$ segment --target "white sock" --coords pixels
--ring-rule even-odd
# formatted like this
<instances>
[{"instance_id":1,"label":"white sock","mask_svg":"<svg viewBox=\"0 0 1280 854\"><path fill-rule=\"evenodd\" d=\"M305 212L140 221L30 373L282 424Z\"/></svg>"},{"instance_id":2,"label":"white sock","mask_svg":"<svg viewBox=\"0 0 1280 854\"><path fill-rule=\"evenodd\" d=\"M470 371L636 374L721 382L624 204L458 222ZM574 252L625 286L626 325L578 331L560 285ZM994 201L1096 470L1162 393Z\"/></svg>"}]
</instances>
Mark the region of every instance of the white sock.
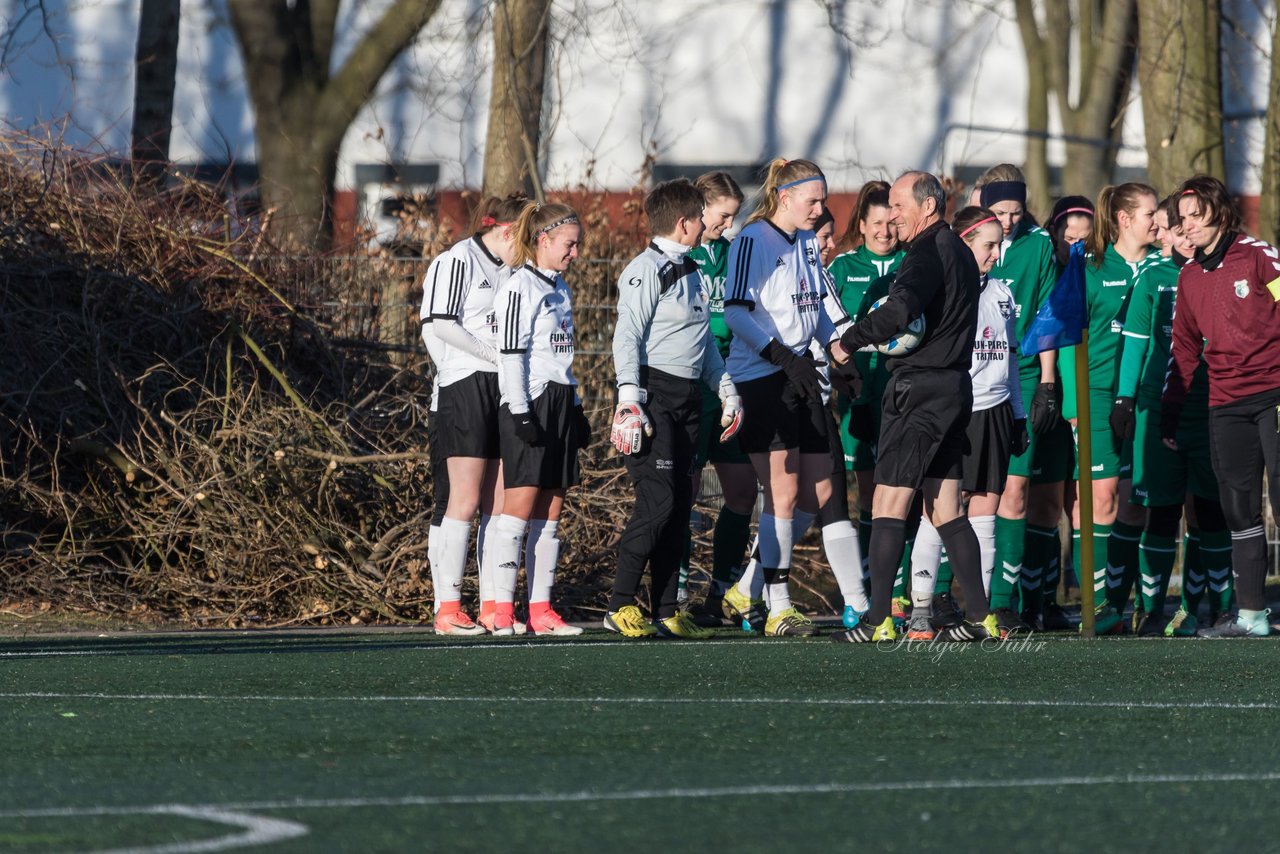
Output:
<instances>
[{"instance_id":1,"label":"white sock","mask_svg":"<svg viewBox=\"0 0 1280 854\"><path fill-rule=\"evenodd\" d=\"M521 553L521 547L527 523L519 518L503 514L498 517L491 526L487 540L485 555L488 573L492 580L495 601L501 603L513 603Z\"/></svg>"},{"instance_id":2,"label":"white sock","mask_svg":"<svg viewBox=\"0 0 1280 854\"><path fill-rule=\"evenodd\" d=\"M771 514L762 514L760 518L759 531L759 553L762 566L789 570L793 543L793 519L777 517ZM767 584L769 612L771 616L791 607L788 587L785 581L776 583ZM803 514L809 517L803 526L807 528L812 519L812 514Z\"/></svg>"},{"instance_id":3,"label":"white sock","mask_svg":"<svg viewBox=\"0 0 1280 854\"><path fill-rule=\"evenodd\" d=\"M854 526L849 520L842 520L822 527L824 551L831 569L837 581L844 604L865 613L870 607L862 575L860 546Z\"/></svg>"},{"instance_id":4,"label":"white sock","mask_svg":"<svg viewBox=\"0 0 1280 854\"><path fill-rule=\"evenodd\" d=\"M495 518L491 515L481 515L476 540L476 552L478 576L479 597L481 601L494 601L494 596L492 580L490 573L486 572L486 566L484 560L484 550L486 546L489 530Z\"/></svg>"},{"instance_id":5,"label":"white sock","mask_svg":"<svg viewBox=\"0 0 1280 854\"><path fill-rule=\"evenodd\" d=\"M740 593L753 601L762 599L764 592L764 582L759 559L751 558L748 563L741 577L736 584ZM755 554L757 550L757 541L752 542L751 553Z\"/></svg>"},{"instance_id":6,"label":"white sock","mask_svg":"<svg viewBox=\"0 0 1280 854\"><path fill-rule=\"evenodd\" d=\"M529 604L549 602L554 581L556 564L558 560L561 543L556 537L558 522L534 519L530 523L524 554Z\"/></svg>"},{"instance_id":7,"label":"white sock","mask_svg":"<svg viewBox=\"0 0 1280 854\"><path fill-rule=\"evenodd\" d=\"M923 608L925 613L930 613L937 572L943 549L941 538L936 529L927 518L922 517L913 547L911 562L912 573L911 590L914 616L916 608Z\"/></svg>"},{"instance_id":8,"label":"white sock","mask_svg":"<svg viewBox=\"0 0 1280 854\"><path fill-rule=\"evenodd\" d=\"M438 553L438 568L434 574L434 580L437 584L435 591L435 598L438 608L439 602L456 602L460 600L463 575L466 563L471 529L470 522L445 517L440 527L442 540Z\"/></svg>"},{"instance_id":9,"label":"white sock","mask_svg":"<svg viewBox=\"0 0 1280 854\"><path fill-rule=\"evenodd\" d=\"M440 526L432 524L429 528L427 551L433 591L438 590L439 586L437 571L439 559L439 551L442 540L442 536Z\"/></svg>"},{"instance_id":10,"label":"white sock","mask_svg":"<svg viewBox=\"0 0 1280 854\"><path fill-rule=\"evenodd\" d=\"M994 568L996 551L995 532L995 515L988 516L970 517L969 521L976 535L979 546L984 591L989 598L991 580ZM1014 587L1018 586L1015 580Z\"/></svg>"}]
</instances>

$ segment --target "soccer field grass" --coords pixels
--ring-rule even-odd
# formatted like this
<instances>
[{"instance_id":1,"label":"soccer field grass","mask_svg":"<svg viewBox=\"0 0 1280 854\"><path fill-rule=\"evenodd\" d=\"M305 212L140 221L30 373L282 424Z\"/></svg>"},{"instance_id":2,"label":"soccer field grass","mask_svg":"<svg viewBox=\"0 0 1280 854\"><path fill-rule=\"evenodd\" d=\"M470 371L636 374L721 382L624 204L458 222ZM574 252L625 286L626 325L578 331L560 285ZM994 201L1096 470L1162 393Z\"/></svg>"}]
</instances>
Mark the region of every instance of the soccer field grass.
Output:
<instances>
[{"instance_id":1,"label":"soccer field grass","mask_svg":"<svg viewBox=\"0 0 1280 854\"><path fill-rule=\"evenodd\" d=\"M1275 643L1264 639L1235 641L1039 638L1000 647L858 646L736 638L700 643L619 640L599 632L566 642L509 640L445 641L419 631L402 632L243 634L0 640L0 708L6 721L0 799L0 850L15 851L425 850L680 851L874 848L879 851L1116 850L1268 849L1266 817L1280 794L1280 769L1271 726L1280 710Z\"/></svg>"}]
</instances>

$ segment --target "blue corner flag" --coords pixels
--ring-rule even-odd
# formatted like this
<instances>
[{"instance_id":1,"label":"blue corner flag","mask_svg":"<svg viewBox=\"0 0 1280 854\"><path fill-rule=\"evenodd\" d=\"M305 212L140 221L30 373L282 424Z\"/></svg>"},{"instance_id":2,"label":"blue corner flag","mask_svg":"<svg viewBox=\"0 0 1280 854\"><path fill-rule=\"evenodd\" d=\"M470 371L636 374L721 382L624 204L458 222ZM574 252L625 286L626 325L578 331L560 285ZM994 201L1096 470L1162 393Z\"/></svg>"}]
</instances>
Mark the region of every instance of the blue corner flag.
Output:
<instances>
[{"instance_id":1,"label":"blue corner flag","mask_svg":"<svg viewBox=\"0 0 1280 854\"><path fill-rule=\"evenodd\" d=\"M1055 284L1048 299L1040 307L1020 343L1021 354L1028 356L1081 343L1086 316L1084 275L1085 271L1084 241L1079 241L1071 246L1067 265Z\"/></svg>"}]
</instances>

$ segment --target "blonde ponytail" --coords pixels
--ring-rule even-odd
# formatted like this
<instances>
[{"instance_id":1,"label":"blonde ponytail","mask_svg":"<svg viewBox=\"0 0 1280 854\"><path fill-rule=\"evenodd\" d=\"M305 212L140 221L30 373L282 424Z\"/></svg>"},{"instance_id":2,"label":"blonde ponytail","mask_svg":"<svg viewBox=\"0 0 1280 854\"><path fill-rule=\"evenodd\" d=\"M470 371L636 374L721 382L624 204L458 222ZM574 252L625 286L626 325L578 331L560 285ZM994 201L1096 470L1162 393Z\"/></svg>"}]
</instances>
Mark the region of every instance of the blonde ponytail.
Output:
<instances>
[{"instance_id":1,"label":"blonde ponytail","mask_svg":"<svg viewBox=\"0 0 1280 854\"><path fill-rule=\"evenodd\" d=\"M776 158L769 163L761 190L758 205L747 220L747 224L763 219L771 219L778 211L781 192L786 192L788 184L811 178L826 179L820 168L810 161L801 159L787 161L782 158Z\"/></svg>"},{"instance_id":2,"label":"blonde ponytail","mask_svg":"<svg viewBox=\"0 0 1280 854\"><path fill-rule=\"evenodd\" d=\"M528 203L522 210L516 222L514 233L515 251L512 265L518 267L526 263L535 262L538 238L544 233L566 224L578 224L579 220L574 210L564 204L546 204Z\"/></svg>"}]
</instances>

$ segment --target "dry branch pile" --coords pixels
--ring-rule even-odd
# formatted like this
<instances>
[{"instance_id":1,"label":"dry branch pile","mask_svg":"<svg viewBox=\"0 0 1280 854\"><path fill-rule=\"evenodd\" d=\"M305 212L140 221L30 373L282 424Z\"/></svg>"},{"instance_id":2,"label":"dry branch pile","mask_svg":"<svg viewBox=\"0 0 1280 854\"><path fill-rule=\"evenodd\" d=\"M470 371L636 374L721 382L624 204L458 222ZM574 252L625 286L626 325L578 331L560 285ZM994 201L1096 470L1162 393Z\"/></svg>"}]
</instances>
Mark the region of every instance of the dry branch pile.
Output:
<instances>
[{"instance_id":1,"label":"dry branch pile","mask_svg":"<svg viewBox=\"0 0 1280 854\"><path fill-rule=\"evenodd\" d=\"M36 603L124 616L223 625L419 620L429 617L431 592L425 545L432 496L425 431L430 389L423 360L393 366L376 352L337 347L353 330L336 314L298 308L378 300L352 271L330 259L293 259L274 251L259 229L228 214L222 195L197 183L183 183L158 196L134 193L120 175L94 159L8 137L0 140L0 520L6 533L0 556L0 602L19 607ZM594 390L597 441L584 459L584 486L572 492L560 535L565 542L559 594L571 612L594 614L602 603L618 532L630 506L630 486L607 444L607 358L582 361L582 382ZM588 250L626 258L637 242L588 209ZM580 302L612 303L613 266L582 267L573 283ZM364 260L363 271L386 264L385 276L404 276L391 261ZM585 339L606 342L612 331L587 327ZM436 249L450 236L447 223L433 235Z\"/></svg>"}]
</instances>

